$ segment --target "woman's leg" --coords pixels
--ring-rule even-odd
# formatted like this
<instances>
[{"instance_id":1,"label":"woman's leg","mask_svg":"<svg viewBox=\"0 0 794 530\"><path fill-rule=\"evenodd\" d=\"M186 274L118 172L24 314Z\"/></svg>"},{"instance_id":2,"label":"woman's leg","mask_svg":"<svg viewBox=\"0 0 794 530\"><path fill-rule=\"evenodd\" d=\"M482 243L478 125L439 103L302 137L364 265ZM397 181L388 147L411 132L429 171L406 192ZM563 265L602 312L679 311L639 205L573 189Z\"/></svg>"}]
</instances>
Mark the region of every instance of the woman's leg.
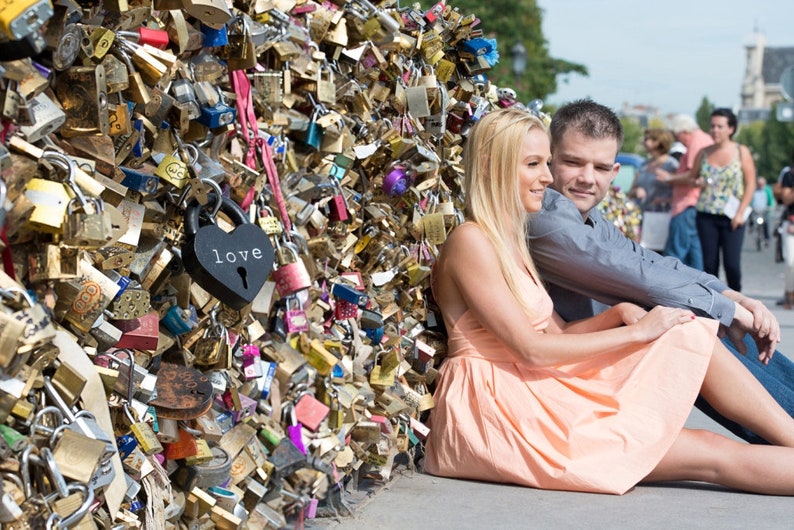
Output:
<instances>
[{"instance_id":1,"label":"woman's leg","mask_svg":"<svg viewBox=\"0 0 794 530\"><path fill-rule=\"evenodd\" d=\"M772 444L794 448L794 420L772 397L761 384L747 369L742 363L731 354L721 342L717 341L701 389L701 394L715 410L727 418L747 428Z\"/></svg>"},{"instance_id":2,"label":"woman's leg","mask_svg":"<svg viewBox=\"0 0 794 530\"><path fill-rule=\"evenodd\" d=\"M708 273L718 277L719 271L719 236L718 229L714 221L715 215L698 212L696 219L697 230L702 251L703 263L703 270Z\"/></svg>"},{"instance_id":3,"label":"woman's leg","mask_svg":"<svg viewBox=\"0 0 794 530\"><path fill-rule=\"evenodd\" d=\"M735 441L709 431L683 429L671 448L651 473L642 482L682 480L692 480L708 482L746 491L774 495L794 495L794 449L786 447L751 445Z\"/></svg>"},{"instance_id":4,"label":"woman's leg","mask_svg":"<svg viewBox=\"0 0 794 530\"><path fill-rule=\"evenodd\" d=\"M726 217L727 222L722 236L723 262L727 283L730 288L738 292L741 292L741 254L745 231L745 224L734 230L731 229L730 220Z\"/></svg>"}]
</instances>

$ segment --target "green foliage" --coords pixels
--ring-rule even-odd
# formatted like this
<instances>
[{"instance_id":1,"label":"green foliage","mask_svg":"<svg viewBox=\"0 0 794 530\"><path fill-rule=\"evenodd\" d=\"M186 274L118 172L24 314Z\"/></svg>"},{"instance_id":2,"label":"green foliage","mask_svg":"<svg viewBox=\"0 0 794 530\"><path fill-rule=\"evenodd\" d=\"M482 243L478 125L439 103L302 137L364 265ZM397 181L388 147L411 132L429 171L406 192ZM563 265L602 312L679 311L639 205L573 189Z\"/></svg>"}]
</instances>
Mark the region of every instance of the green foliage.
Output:
<instances>
[{"instance_id":1,"label":"green foliage","mask_svg":"<svg viewBox=\"0 0 794 530\"><path fill-rule=\"evenodd\" d=\"M483 32L484 37L497 39L500 62L486 74L490 80L498 86L514 88L519 100L525 102L536 98L545 99L548 95L556 92L558 76L565 76L573 73L589 76L587 68L583 65L549 56L548 42L542 32L542 11L534 0L492 0L488 3L477 0L457 0L448 2L450 6L458 8L463 15L474 14L482 21L479 27ZM527 50L527 70L521 78L516 79L511 69L512 59L510 50L519 40Z\"/></svg>"},{"instance_id":2,"label":"green foliage","mask_svg":"<svg viewBox=\"0 0 794 530\"><path fill-rule=\"evenodd\" d=\"M794 146L794 123L786 123L778 121L776 117L776 108L773 107L763 129L761 137L761 145L760 158L757 163L758 175L769 176L771 181L776 181L779 171L784 167L791 164L791 153Z\"/></svg>"},{"instance_id":3,"label":"green foliage","mask_svg":"<svg viewBox=\"0 0 794 530\"><path fill-rule=\"evenodd\" d=\"M622 152L637 154L644 156L646 155L642 143L644 136L644 131L637 118L622 116L620 120L623 127L624 135L623 145L621 149Z\"/></svg>"},{"instance_id":4,"label":"green foliage","mask_svg":"<svg viewBox=\"0 0 794 530\"><path fill-rule=\"evenodd\" d=\"M713 103L709 101L707 97L704 96L699 107L696 112L695 118L698 124L702 130L708 132L710 128L710 116L715 107Z\"/></svg>"},{"instance_id":5,"label":"green foliage","mask_svg":"<svg viewBox=\"0 0 794 530\"><path fill-rule=\"evenodd\" d=\"M736 141L748 146L753 154L758 176L763 176L771 183L775 182L781 169L786 166L791 164L791 154L794 147L794 123L779 122L776 118L776 110L774 106L766 122L759 121L742 125L735 137Z\"/></svg>"}]
</instances>

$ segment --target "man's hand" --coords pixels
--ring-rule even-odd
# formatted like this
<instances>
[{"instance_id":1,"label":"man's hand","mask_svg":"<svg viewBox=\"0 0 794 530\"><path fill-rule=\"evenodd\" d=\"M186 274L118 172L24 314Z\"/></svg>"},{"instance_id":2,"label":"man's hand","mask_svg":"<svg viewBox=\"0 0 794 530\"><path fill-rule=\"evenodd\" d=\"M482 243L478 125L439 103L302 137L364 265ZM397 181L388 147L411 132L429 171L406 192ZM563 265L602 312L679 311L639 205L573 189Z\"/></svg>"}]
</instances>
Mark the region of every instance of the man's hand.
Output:
<instances>
[{"instance_id":1,"label":"man's hand","mask_svg":"<svg viewBox=\"0 0 794 530\"><path fill-rule=\"evenodd\" d=\"M744 354L746 350L743 343L743 333L750 333L755 341L759 351L759 361L767 364L774 354L776 346L780 341L780 330L779 323L775 317L762 302L745 296L735 291L725 291L725 296L734 301L737 305L733 321L727 332L729 337L739 351Z\"/></svg>"},{"instance_id":2,"label":"man's hand","mask_svg":"<svg viewBox=\"0 0 794 530\"><path fill-rule=\"evenodd\" d=\"M738 302L741 306L750 311L753 317L753 328L758 336L762 338L768 338L771 342L778 343L781 339L779 322L763 303L758 300L743 296Z\"/></svg>"}]
</instances>

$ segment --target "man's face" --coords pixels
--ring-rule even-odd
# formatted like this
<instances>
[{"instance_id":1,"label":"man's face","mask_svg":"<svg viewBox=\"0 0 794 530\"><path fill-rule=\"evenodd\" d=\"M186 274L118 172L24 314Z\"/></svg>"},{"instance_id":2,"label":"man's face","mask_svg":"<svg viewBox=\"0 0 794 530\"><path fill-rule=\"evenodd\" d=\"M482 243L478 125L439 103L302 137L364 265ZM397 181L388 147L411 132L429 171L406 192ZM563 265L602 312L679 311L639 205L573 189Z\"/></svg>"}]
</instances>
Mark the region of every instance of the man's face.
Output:
<instances>
[{"instance_id":1,"label":"man's face","mask_svg":"<svg viewBox=\"0 0 794 530\"><path fill-rule=\"evenodd\" d=\"M589 211L603 199L609 190L610 184L617 174L620 166L615 160L618 152L618 147L616 139L596 139L590 138L576 131L570 131L552 149L551 173L554 179L552 187L572 201L585 219Z\"/></svg>"}]
</instances>

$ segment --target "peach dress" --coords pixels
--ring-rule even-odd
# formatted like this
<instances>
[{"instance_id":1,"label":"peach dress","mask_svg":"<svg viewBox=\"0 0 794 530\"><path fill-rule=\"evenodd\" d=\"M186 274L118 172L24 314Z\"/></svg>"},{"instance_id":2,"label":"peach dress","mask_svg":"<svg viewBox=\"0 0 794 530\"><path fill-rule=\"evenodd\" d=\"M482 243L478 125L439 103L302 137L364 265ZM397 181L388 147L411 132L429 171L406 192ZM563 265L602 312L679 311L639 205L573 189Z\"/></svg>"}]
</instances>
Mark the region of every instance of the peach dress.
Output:
<instances>
[{"instance_id":1,"label":"peach dress","mask_svg":"<svg viewBox=\"0 0 794 530\"><path fill-rule=\"evenodd\" d=\"M536 369L525 364L495 336L482 327L469 309L450 327L449 352L441 367L431 416L424 471L435 475L516 484L548 489L623 494L644 478L666 454L687 419L700 388L714 347L718 322L698 317L694 322L676 326L654 342L642 347L632 346L589 360ZM547 327L553 308L547 292L529 279L523 289L539 317L530 324L539 332Z\"/></svg>"}]
</instances>

